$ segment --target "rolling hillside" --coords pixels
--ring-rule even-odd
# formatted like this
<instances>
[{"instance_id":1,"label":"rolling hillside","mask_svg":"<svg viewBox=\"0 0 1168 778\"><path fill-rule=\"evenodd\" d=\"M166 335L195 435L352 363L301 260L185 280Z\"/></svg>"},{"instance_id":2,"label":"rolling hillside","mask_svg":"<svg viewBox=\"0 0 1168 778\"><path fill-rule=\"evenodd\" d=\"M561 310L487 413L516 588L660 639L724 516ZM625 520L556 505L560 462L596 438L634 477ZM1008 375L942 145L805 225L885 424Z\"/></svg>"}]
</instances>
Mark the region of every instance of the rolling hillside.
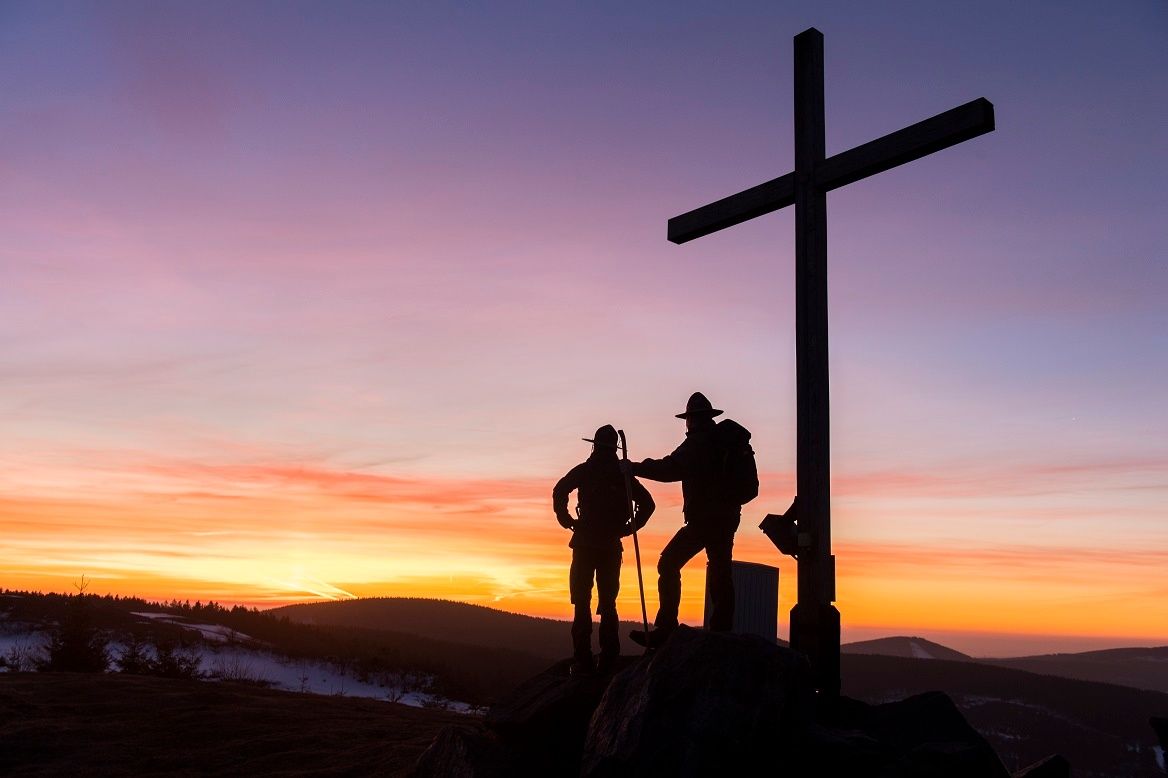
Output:
<instances>
[{"instance_id":1,"label":"rolling hillside","mask_svg":"<svg viewBox=\"0 0 1168 778\"><path fill-rule=\"evenodd\" d=\"M1043 674L1086 680L1120 684L1137 688L1168 692L1168 646L1143 648L1121 648L1070 654L1057 654L1010 658L998 658L979 660L986 663Z\"/></svg>"},{"instance_id":2,"label":"rolling hillside","mask_svg":"<svg viewBox=\"0 0 1168 778\"><path fill-rule=\"evenodd\" d=\"M898 636L843 644L841 648L842 653L879 655L918 659L939 659L955 661L974 661L972 657L963 653L920 637L911 637Z\"/></svg>"},{"instance_id":3,"label":"rolling hillside","mask_svg":"<svg viewBox=\"0 0 1168 778\"><path fill-rule=\"evenodd\" d=\"M396 667L419 668L429 673L451 699L488 703L567 653L569 623L505 613L487 608L432 600L362 600L295 606L264 612L203 606L149 604L139 600L91 598L92 614L101 627L116 636L129 629L170 630L202 642L216 636L227 645L325 661L347 668L357 676ZM937 689L950 695L975 728L990 740L1013 770L1056 751L1072 760L1076 775L1123 776L1161 775L1149 716L1168 716L1168 694L1052 675L1087 664L1104 674L1124 665L1155 666L1164 649L1132 649L996 661L1032 663L1042 674L980 661L921 638L900 637L848 645L842 661L843 693L874 703ZM43 727L16 745L33 761L56 758L45 744L56 720L69 727L76 710L38 707L38 684L66 700L70 683L93 685L83 698L87 707L106 694L125 701L147 693L151 679L96 674L88 680L56 674L0 673L0 706L12 711L39 711ZM62 597L12 593L5 595L0 620L8 630L38 622L43 630L58 618L65 603ZM235 701L217 691L197 691L215 684L182 687L211 705L207 715L232 717L212 710L217 705L266 705L265 699ZM117 715L129 721L141 715L128 703ZM216 769L228 770L235 764L225 752ZM129 744L134 736L119 734L112 742ZM97 741L75 748L105 748ZM360 705L388 705L383 701L366 700ZM346 714L337 707L338 725ZM268 756L256 754L260 767ZM160 765L175 756L162 754ZM108 715L94 708L92 716Z\"/></svg>"},{"instance_id":4,"label":"rolling hillside","mask_svg":"<svg viewBox=\"0 0 1168 778\"><path fill-rule=\"evenodd\" d=\"M510 613L481 606L443 600L414 598L370 598L331 602L293 605L274 609L267 612L306 624L353 627L411 633L433 639L519 651L551 660L563 659L571 654L569 622ZM625 651L631 653L635 647L627 637L628 630L642 628L632 622L622 622L622 640Z\"/></svg>"},{"instance_id":5,"label":"rolling hillside","mask_svg":"<svg viewBox=\"0 0 1168 778\"><path fill-rule=\"evenodd\" d=\"M465 641L445 640L411 632L340 625L312 625L285 618L271 612L186 603L151 603L140 599L86 596L84 603L87 620L111 642L109 658L115 660L132 636L156 644L160 641L203 656L201 671L210 672L219 664L266 666L270 661L299 666L317 665L362 683L400 672L427 679L426 690L443 697L472 704L485 704L548 665L548 658L498 645L474 645ZM43 656L50 632L67 617L71 597L23 592L0 592L0 670L30 670L35 656Z\"/></svg>"},{"instance_id":6,"label":"rolling hillside","mask_svg":"<svg viewBox=\"0 0 1168 778\"><path fill-rule=\"evenodd\" d=\"M406 598L375 598L285 606L266 612L301 623L409 633L431 639L521 652L547 660L558 660L570 654L569 622L510 613L482 606L434 599ZM1125 648L1081 653L1009 658L979 659L922 637L897 636L843 644L842 653L974 662L1070 678L1125 685L1143 689L1168 692L1168 648ZM622 645L625 653L635 653L636 647L628 638L628 630L641 628L638 623L626 621L622 623Z\"/></svg>"}]
</instances>

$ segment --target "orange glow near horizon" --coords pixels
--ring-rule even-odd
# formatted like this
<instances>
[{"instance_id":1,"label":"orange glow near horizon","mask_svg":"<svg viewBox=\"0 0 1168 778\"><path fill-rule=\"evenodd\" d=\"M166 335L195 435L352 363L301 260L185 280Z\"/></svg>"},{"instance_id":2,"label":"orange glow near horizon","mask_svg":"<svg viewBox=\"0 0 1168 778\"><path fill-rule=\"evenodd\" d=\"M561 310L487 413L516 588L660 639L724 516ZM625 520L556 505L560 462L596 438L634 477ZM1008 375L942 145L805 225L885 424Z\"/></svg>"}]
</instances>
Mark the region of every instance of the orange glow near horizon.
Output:
<instances>
[{"instance_id":1,"label":"orange glow near horizon","mask_svg":"<svg viewBox=\"0 0 1168 778\"><path fill-rule=\"evenodd\" d=\"M154 600L208 600L259 607L353 597L402 596L450 599L551 618L569 618L566 535L550 517L550 482L544 479L460 479L381 476L343 472L320 466L193 466L172 462L148 465L116 476L90 472L81 483L65 483L64 475L42 479L55 485L39 495L0 500L0 525L7 549L0 577L5 588L68 592L85 575L90 593L132 595ZM960 633L1036 634L1164 643L1168 621L1168 551L1138 547L1099 549L847 539L837 541L839 603L846 635ZM681 521L677 485L650 484L659 497L660 511L640 537L651 619L656 603L656 555ZM794 595L794 561L780 556L755 528L749 507L736 541L736 558L781 567L781 633ZM705 560L699 555L684 571L682 618L691 623L701 623ZM623 619L638 620L640 612L631 544L627 543L619 606ZM867 484L860 491L884 492L890 484ZM789 477L775 474L766 480L783 484ZM759 498L777 504L775 494Z\"/></svg>"}]
</instances>

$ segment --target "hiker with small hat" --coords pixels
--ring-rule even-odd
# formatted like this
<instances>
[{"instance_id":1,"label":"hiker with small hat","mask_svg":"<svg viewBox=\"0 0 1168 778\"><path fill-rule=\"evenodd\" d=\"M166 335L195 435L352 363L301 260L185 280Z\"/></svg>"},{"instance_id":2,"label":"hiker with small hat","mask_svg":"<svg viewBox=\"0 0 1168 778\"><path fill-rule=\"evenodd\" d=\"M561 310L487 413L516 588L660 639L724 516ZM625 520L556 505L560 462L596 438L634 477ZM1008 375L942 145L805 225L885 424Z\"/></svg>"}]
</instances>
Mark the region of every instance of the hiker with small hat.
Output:
<instances>
[{"instance_id":1,"label":"hiker with small hat","mask_svg":"<svg viewBox=\"0 0 1168 778\"><path fill-rule=\"evenodd\" d=\"M597 588L600 654L598 667L601 672L611 672L620 653L616 604L620 581L620 569L623 549L621 538L644 526L656 507L650 493L635 479L628 479L628 487L617 456L618 433L610 424L599 428L592 439L582 439L594 445L587 461L573 467L553 488L553 510L561 526L574 532L571 540L572 558L569 579L571 601L574 606L574 618L571 631L573 646L572 674L588 674L593 671L591 594L594 580ZM568 512L568 496L574 489L577 493L577 518Z\"/></svg>"},{"instance_id":2,"label":"hiker with small hat","mask_svg":"<svg viewBox=\"0 0 1168 778\"><path fill-rule=\"evenodd\" d=\"M707 578L712 607L709 625L711 631L730 631L733 625L734 595L731 565L734 534L740 522L742 504L752 498L750 480L753 472L753 491L757 494L757 472L749 442L750 433L732 420L716 424L714 419L721 414L701 392L695 392L689 399L685 412L675 415L686 422L686 438L673 452L661 459L649 459L624 465L630 474L661 482L682 482L684 524L662 550L658 566L659 609L652 632L635 631L630 634L634 641L650 647L659 646L677 626L681 594L681 569L699 552L704 550L707 558ZM733 473L727 474L727 451L738 451L746 484L735 485Z\"/></svg>"}]
</instances>

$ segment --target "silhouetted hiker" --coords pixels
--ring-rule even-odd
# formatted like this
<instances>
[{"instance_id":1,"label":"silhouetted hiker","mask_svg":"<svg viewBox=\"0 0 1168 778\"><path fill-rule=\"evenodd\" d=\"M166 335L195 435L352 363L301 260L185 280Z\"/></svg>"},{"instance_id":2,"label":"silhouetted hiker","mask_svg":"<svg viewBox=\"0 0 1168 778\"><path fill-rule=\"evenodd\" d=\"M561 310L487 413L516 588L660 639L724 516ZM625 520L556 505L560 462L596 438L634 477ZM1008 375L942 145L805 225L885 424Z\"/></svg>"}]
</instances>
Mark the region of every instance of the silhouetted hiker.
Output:
<instances>
[{"instance_id":1,"label":"silhouetted hiker","mask_svg":"<svg viewBox=\"0 0 1168 778\"><path fill-rule=\"evenodd\" d=\"M630 479L630 494L626 496L625 480L617 459L618 434L610 424L597 429L594 439L583 439L593 444L592 453L586 461L572 468L553 488L553 508L560 525L572 531L572 559L569 579L571 600L575 610L572 631L574 655L572 674L585 674L593 671L591 641L592 626L591 593L595 576L598 599L600 657L599 668L603 673L611 670L619 654L619 624L616 607L623 547L620 538L632 533L628 500L630 496L635 507L636 529L643 527L655 509L654 501L648 491L634 479ZM577 490L577 520L567 510L569 493Z\"/></svg>"},{"instance_id":2,"label":"silhouetted hiker","mask_svg":"<svg viewBox=\"0 0 1168 778\"><path fill-rule=\"evenodd\" d=\"M675 416L686 420L686 439L670 454L660 460L648 459L627 464L631 474L657 481L682 481L684 524L662 550L659 562L659 610L655 620L655 629L648 635L639 630L630 634L641 645L659 646L678 624L682 567L702 549L706 551L708 584L712 603L710 631L729 631L733 627L734 593L731 565L734 534L740 522L741 506L757 495L758 483L753 454L749 446L750 433L733 421L713 422L723 411L715 408L703 394L696 392L689 398L685 412ZM728 466L732 456L740 461Z\"/></svg>"}]
</instances>

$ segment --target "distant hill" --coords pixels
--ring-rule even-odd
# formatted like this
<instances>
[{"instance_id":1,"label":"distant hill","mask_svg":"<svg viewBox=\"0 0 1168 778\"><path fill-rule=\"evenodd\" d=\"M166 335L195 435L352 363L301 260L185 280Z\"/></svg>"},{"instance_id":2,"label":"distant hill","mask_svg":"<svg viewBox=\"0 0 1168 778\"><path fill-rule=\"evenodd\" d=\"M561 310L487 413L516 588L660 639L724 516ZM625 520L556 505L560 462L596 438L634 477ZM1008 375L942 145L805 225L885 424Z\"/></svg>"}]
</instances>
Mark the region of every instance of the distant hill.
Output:
<instances>
[{"instance_id":1,"label":"distant hill","mask_svg":"<svg viewBox=\"0 0 1168 778\"><path fill-rule=\"evenodd\" d=\"M416 598L365 598L361 599L284 606L267 612L306 624L354 627L411 633L433 639L513 650L552 660L564 658L571 655L570 622L511 613L482 606L444 600ZM622 643L626 653L633 653L635 648L627 634L630 629L641 629L639 624L622 622Z\"/></svg>"},{"instance_id":2,"label":"distant hill","mask_svg":"<svg viewBox=\"0 0 1168 778\"><path fill-rule=\"evenodd\" d=\"M1056 654L1009 658L995 658L979 660L985 663L1042 674L1118 684L1168 693L1168 646L1141 648L1123 648L1068 654Z\"/></svg>"},{"instance_id":3,"label":"distant hill","mask_svg":"<svg viewBox=\"0 0 1168 778\"><path fill-rule=\"evenodd\" d=\"M963 653L920 637L897 636L842 644L841 649L842 653L892 656L917 659L936 659L956 661L974 661L972 657Z\"/></svg>"},{"instance_id":4,"label":"distant hill","mask_svg":"<svg viewBox=\"0 0 1168 778\"><path fill-rule=\"evenodd\" d=\"M514 651L545 660L557 660L570 655L569 622L506 612L483 606L436 599L408 598L372 598L293 605L266 611L299 623L408 633L434 640ZM1168 693L1168 647L1119 649L1081 653L997 659L980 659L919 636L896 636L844 644L841 649L844 654L888 656L915 659L974 662L1069 678L1125 685ZM639 623L626 621L621 626L623 652L635 654L636 648L628 637L629 629L640 629Z\"/></svg>"},{"instance_id":5,"label":"distant hill","mask_svg":"<svg viewBox=\"0 0 1168 778\"><path fill-rule=\"evenodd\" d=\"M1129 686L1134 688L1168 693L1168 646L1137 648L1122 648L1085 652L1001 658L977 658L920 637L899 636L842 644L841 651L845 654L879 655L918 659L932 659L986 664L1065 678Z\"/></svg>"}]
</instances>

